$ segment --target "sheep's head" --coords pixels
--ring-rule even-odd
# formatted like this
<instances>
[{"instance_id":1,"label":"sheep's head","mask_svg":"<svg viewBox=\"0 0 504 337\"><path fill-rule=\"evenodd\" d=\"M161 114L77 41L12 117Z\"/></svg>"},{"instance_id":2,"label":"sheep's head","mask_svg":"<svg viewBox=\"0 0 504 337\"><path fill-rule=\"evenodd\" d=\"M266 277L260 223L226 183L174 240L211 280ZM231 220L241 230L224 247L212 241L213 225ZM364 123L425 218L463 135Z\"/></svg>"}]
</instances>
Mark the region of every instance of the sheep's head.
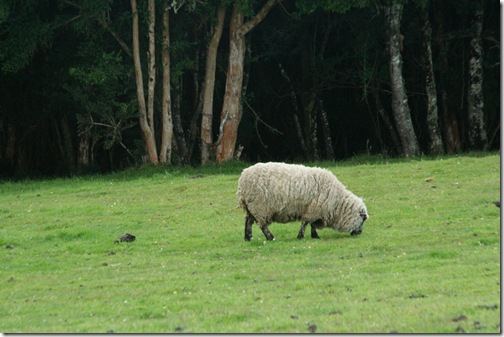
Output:
<instances>
[{"instance_id":1,"label":"sheep's head","mask_svg":"<svg viewBox=\"0 0 504 337\"><path fill-rule=\"evenodd\" d=\"M364 221L369 218L366 207L363 201L359 198L352 194L349 194L347 197L343 198L336 208L336 216L332 225L332 227L340 231L348 232L352 235L358 235L362 233Z\"/></svg>"},{"instance_id":2,"label":"sheep's head","mask_svg":"<svg viewBox=\"0 0 504 337\"><path fill-rule=\"evenodd\" d=\"M359 208L359 213L360 223L359 227L355 229L350 232L351 235L360 235L362 232L363 225L365 220L367 220L369 217L367 213L367 210L364 204L363 203L361 208ZM357 223L359 223L359 219L357 219Z\"/></svg>"}]
</instances>

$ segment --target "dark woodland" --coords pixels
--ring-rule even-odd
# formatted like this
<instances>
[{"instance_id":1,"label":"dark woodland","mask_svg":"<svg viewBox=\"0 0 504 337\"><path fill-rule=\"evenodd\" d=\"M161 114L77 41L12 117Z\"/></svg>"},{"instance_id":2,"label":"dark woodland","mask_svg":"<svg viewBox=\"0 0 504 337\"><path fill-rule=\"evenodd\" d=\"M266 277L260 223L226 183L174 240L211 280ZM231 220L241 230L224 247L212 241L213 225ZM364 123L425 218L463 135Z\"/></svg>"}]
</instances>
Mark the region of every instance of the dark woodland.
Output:
<instances>
[{"instance_id":1,"label":"dark woodland","mask_svg":"<svg viewBox=\"0 0 504 337\"><path fill-rule=\"evenodd\" d=\"M229 160L305 162L321 160L340 160L363 154L380 155L389 157L452 154L474 151L495 151L500 149L500 3L492 0L319 0L135 0L125 1L103 0L0 0L0 179L31 176L63 176L115 171L145 163L156 165L199 165L220 164Z\"/></svg>"}]
</instances>

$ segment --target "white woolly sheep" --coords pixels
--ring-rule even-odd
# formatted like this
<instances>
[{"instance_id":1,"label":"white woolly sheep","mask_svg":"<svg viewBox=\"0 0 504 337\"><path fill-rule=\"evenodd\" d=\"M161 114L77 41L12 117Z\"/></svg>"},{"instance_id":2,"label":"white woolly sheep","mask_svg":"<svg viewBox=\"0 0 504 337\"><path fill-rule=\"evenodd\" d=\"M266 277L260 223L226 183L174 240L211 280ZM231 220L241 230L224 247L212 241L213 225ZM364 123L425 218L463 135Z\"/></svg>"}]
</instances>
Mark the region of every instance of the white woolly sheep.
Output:
<instances>
[{"instance_id":1,"label":"white woolly sheep","mask_svg":"<svg viewBox=\"0 0 504 337\"><path fill-rule=\"evenodd\" d=\"M237 194L240 206L246 212L245 223L245 240L250 241L252 237L252 226L255 221L261 229L267 240L275 240L268 227L272 222L285 223L301 219L302 223L297 239L303 238L305 229L309 222L311 226L311 238L319 238L316 229L327 227L343 232L348 232L352 235L361 234L364 221L368 218L367 210L362 200L349 191L332 173L325 169L308 167L301 165L269 162L256 164L243 170L238 182L238 189Z\"/></svg>"}]
</instances>

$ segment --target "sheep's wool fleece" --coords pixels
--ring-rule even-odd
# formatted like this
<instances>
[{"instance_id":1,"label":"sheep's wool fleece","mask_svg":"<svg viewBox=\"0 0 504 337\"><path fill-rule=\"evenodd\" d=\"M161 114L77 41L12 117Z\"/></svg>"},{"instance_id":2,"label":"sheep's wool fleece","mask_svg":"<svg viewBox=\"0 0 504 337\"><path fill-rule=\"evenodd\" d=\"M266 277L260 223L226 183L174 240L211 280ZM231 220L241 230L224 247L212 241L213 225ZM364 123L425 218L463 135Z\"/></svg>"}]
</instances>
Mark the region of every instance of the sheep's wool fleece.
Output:
<instances>
[{"instance_id":1,"label":"sheep's wool fleece","mask_svg":"<svg viewBox=\"0 0 504 337\"><path fill-rule=\"evenodd\" d=\"M259 226L266 226L272 222L286 223L295 220L300 220L311 223L318 220L322 220L322 227L331 227L340 231L351 231L355 225L353 219L360 214L367 214L366 208L362 200L350 192L332 173L325 169L292 164L268 162L270 163L259 163L243 170L238 183L238 195L240 206L246 211L253 215Z\"/></svg>"}]
</instances>

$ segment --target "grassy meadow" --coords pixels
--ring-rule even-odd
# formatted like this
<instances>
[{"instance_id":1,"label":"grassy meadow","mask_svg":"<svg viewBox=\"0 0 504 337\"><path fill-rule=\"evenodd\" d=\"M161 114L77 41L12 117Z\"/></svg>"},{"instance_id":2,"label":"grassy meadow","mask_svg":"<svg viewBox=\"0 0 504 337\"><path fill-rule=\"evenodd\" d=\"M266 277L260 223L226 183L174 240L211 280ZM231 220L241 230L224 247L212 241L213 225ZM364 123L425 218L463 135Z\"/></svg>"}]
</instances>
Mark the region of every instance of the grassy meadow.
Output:
<instances>
[{"instance_id":1,"label":"grassy meadow","mask_svg":"<svg viewBox=\"0 0 504 337\"><path fill-rule=\"evenodd\" d=\"M491 202L500 199L500 154L470 154L451 157L390 160L374 157L359 157L343 162L321 162L316 165L330 169L355 194L364 198L370 216L361 235L355 237L329 229L319 230L320 240L310 239L308 228L305 240L295 239L301 223L273 224L269 227L277 240L267 243L258 227L254 224L252 242L244 241L244 214L237 206L236 191L239 174L248 164L237 162L218 167L194 168L167 167L143 168L104 176L0 183L0 333L55 333L209 332L216 333L234 332L401 333L497 333L501 331L500 272L500 210ZM114 243L115 239L127 232L137 236L134 242Z\"/></svg>"}]
</instances>

